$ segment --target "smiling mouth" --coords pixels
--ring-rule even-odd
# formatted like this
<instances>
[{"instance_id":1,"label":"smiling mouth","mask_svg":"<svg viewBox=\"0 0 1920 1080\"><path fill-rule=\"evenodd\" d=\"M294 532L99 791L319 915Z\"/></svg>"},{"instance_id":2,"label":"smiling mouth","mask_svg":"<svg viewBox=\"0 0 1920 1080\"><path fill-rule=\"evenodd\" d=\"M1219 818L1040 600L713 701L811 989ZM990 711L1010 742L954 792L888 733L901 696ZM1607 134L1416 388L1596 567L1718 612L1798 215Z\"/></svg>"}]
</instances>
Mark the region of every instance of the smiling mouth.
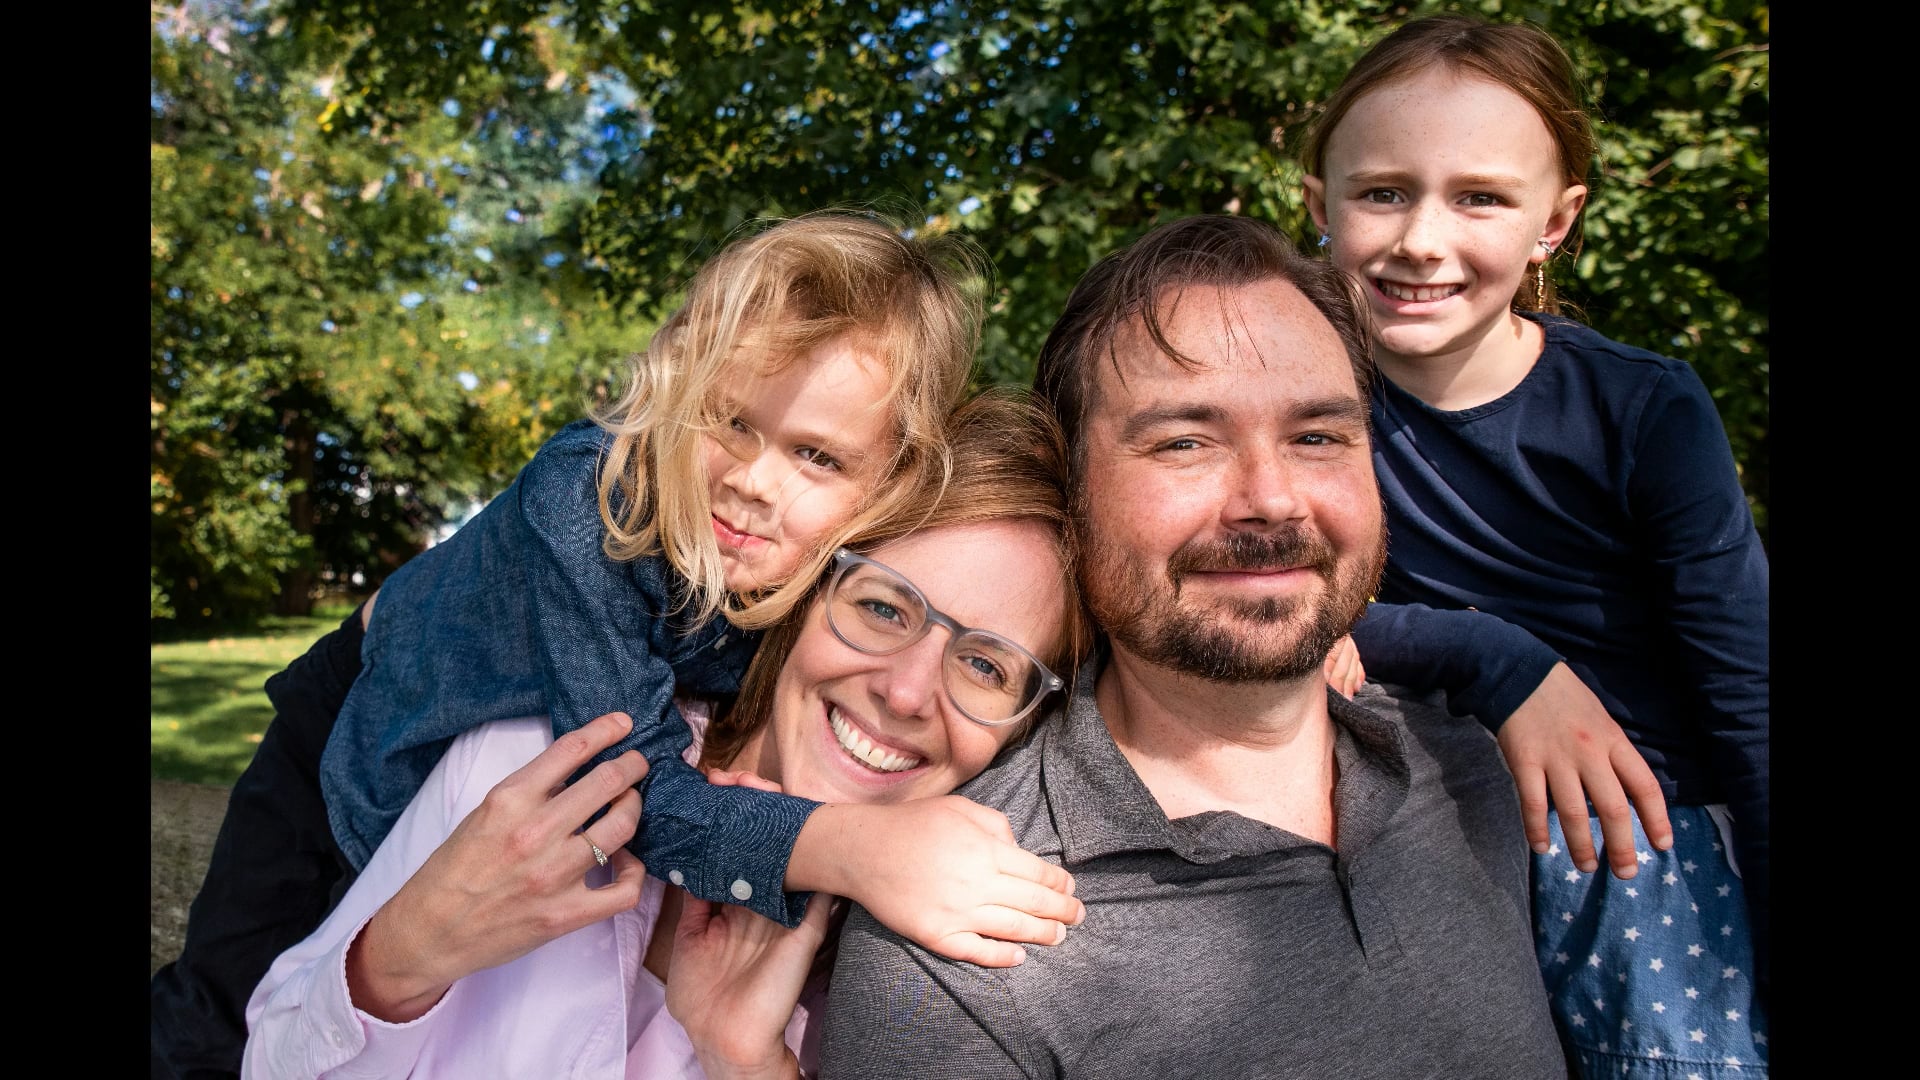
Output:
<instances>
[{"instance_id":1,"label":"smiling mouth","mask_svg":"<svg viewBox=\"0 0 1920 1080\"><path fill-rule=\"evenodd\" d=\"M876 747L860 730L842 716L837 707L828 705L828 716L832 730L840 746L854 759L874 771L885 773L896 773L915 768L925 763L925 758L902 755Z\"/></svg>"},{"instance_id":2,"label":"smiling mouth","mask_svg":"<svg viewBox=\"0 0 1920 1080\"><path fill-rule=\"evenodd\" d=\"M742 548L763 538L734 528L716 515L712 515L712 521L716 537L723 546L735 549Z\"/></svg>"},{"instance_id":3,"label":"smiling mouth","mask_svg":"<svg viewBox=\"0 0 1920 1080\"><path fill-rule=\"evenodd\" d=\"M1431 302L1445 299L1464 291L1465 286L1460 284L1421 286L1404 285L1381 278L1376 278L1372 281L1380 292L1392 299L1404 302Z\"/></svg>"}]
</instances>

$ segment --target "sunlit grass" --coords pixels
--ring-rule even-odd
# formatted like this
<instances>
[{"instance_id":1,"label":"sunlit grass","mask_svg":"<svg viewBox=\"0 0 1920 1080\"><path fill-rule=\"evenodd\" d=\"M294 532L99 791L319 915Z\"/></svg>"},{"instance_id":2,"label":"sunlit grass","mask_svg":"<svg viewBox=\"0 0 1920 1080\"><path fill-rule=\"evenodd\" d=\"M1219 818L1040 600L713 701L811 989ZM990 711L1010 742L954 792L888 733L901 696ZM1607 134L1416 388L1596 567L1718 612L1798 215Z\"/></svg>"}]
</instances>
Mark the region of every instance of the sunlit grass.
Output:
<instances>
[{"instance_id":1,"label":"sunlit grass","mask_svg":"<svg viewBox=\"0 0 1920 1080\"><path fill-rule=\"evenodd\" d=\"M311 617L264 619L251 633L158 643L150 646L150 768L154 778L230 786L249 762L273 713L263 688L266 679L303 653L314 641L337 626L351 608L324 608Z\"/></svg>"}]
</instances>

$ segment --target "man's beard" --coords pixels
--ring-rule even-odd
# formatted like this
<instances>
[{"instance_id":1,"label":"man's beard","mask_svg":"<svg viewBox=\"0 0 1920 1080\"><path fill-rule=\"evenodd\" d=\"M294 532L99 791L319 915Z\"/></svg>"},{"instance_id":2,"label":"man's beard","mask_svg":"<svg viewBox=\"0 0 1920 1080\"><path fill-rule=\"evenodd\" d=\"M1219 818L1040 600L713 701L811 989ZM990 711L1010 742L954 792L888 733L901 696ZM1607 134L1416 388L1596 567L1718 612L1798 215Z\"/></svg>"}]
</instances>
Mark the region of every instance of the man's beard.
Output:
<instances>
[{"instance_id":1,"label":"man's beard","mask_svg":"<svg viewBox=\"0 0 1920 1080\"><path fill-rule=\"evenodd\" d=\"M1376 543L1343 566L1330 544L1321 534L1296 526L1272 533L1234 533L1221 540L1192 540L1171 554L1162 573L1101 536L1097 527L1082 529L1087 542L1081 583L1096 622L1116 642L1151 663L1210 680L1232 682L1293 680L1320 671L1331 648L1364 613L1367 602L1376 589L1387 558L1384 529ZM1308 597L1227 596L1205 607L1181 591L1186 575L1198 571L1271 569L1278 566L1297 567L1318 574L1327 587Z\"/></svg>"}]
</instances>

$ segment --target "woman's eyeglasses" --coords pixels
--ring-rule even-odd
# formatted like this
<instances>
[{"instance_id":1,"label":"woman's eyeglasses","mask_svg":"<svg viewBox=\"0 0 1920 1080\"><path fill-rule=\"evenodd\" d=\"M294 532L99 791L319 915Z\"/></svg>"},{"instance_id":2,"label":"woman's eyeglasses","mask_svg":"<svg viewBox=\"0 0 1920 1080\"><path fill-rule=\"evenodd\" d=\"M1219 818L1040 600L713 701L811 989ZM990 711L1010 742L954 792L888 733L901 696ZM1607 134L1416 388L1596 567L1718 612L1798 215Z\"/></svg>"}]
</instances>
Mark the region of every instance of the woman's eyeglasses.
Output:
<instances>
[{"instance_id":1,"label":"woman's eyeglasses","mask_svg":"<svg viewBox=\"0 0 1920 1080\"><path fill-rule=\"evenodd\" d=\"M873 655L891 655L916 643L937 625L949 633L942 664L943 685L951 701L968 719L986 726L1001 726L1019 721L1032 712L1046 695L1063 687L1065 682L1019 644L989 631L966 627L934 608L916 586L895 570L843 548L834 553L834 569L826 591L827 622L836 637L851 648Z\"/></svg>"}]
</instances>

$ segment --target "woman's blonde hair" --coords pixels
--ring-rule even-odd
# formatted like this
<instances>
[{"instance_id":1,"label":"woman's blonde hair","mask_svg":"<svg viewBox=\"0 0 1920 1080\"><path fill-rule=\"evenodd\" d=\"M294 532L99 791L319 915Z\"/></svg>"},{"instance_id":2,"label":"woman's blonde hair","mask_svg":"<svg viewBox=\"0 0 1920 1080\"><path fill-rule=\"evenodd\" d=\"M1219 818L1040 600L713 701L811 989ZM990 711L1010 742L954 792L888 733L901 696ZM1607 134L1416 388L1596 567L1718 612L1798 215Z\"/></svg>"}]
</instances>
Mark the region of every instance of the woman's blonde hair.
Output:
<instances>
[{"instance_id":1,"label":"woman's blonde hair","mask_svg":"<svg viewBox=\"0 0 1920 1080\"><path fill-rule=\"evenodd\" d=\"M1080 600L1075 569L1077 556L1067 501L1067 454L1059 426L1049 409L1023 389L993 386L954 411L949 438L953 468L950 480L942 487L927 483L916 495L924 509L875 519L861 532L848 538L846 546L865 553L918 530L1012 520L1032 522L1043 527L1052 543L1064 602L1060 638L1035 651L1043 663L1071 684L1074 671L1091 646L1092 630ZM811 579L792 612L766 633L742 682L739 698L707 728L701 765L722 768L737 756L747 741L771 719L778 677L805 624L811 603L824 583L824 573Z\"/></svg>"},{"instance_id":2,"label":"woman's blonde hair","mask_svg":"<svg viewBox=\"0 0 1920 1080\"><path fill-rule=\"evenodd\" d=\"M831 211L785 220L728 245L695 275L684 303L630 362L630 379L622 396L593 417L615 437L601 467L599 500L608 557L624 561L661 553L689 584L683 601L703 619L718 613L749 629L782 619L806 588L789 588L794 580L810 586L837 546L901 512L910 494L947 477L944 420L966 389L979 334L988 264L971 243L952 235L917 237L871 214ZM891 410L894 444L849 520L821 540L790 579L747 597L730 595L712 527L702 439L726 418L719 415L720 392L741 363L756 365L754 374L775 372L827 342L848 335L887 367L887 395L871 407Z\"/></svg>"}]
</instances>

